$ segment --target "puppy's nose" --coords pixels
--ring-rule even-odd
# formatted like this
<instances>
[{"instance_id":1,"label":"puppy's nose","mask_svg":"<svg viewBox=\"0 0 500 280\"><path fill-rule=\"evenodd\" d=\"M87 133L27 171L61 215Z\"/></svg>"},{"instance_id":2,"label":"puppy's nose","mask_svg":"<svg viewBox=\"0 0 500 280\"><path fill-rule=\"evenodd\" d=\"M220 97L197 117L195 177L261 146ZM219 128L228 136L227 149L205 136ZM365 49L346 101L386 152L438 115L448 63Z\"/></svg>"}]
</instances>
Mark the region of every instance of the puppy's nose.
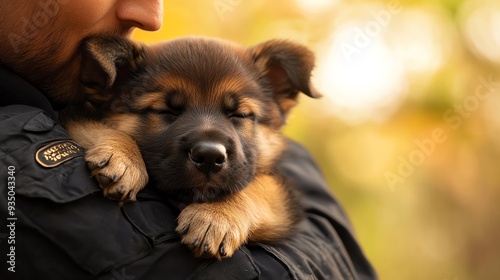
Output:
<instances>
[{"instance_id":1,"label":"puppy's nose","mask_svg":"<svg viewBox=\"0 0 500 280\"><path fill-rule=\"evenodd\" d=\"M208 175L211 173L215 173L221 170L227 159L227 154L225 146L219 143L215 142L199 142L194 145L190 152L190 159L200 171Z\"/></svg>"}]
</instances>

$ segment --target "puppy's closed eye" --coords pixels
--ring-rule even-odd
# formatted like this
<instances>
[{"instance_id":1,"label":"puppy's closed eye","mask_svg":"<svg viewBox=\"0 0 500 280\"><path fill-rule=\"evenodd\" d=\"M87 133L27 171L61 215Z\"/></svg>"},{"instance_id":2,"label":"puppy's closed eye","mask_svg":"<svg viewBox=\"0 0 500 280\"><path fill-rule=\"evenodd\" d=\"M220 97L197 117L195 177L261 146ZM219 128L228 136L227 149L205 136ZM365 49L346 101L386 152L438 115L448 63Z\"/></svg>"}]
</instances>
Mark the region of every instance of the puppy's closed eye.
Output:
<instances>
[{"instance_id":1,"label":"puppy's closed eye","mask_svg":"<svg viewBox=\"0 0 500 280\"><path fill-rule=\"evenodd\" d=\"M249 112L241 111L243 112L238 111L236 112L234 112L229 115L229 118L249 119L255 119L255 114L251 113L253 112Z\"/></svg>"},{"instance_id":2,"label":"puppy's closed eye","mask_svg":"<svg viewBox=\"0 0 500 280\"><path fill-rule=\"evenodd\" d=\"M275 165L287 143L280 131L290 110L298 101L299 91L313 98L320 97L309 82L315 56L306 48L288 41L272 40L251 48L244 48L216 40L197 38L185 38L163 43L153 47L140 46L119 38L94 38L85 43L86 56L81 79L89 96L100 92L87 90L99 86L106 94L102 99L117 98L103 104L115 106L112 102L118 100L123 110L107 112L105 126L112 120L130 140L126 146L119 136L112 139L113 149L119 149L127 166L131 146L137 145L134 150L138 160L144 157L144 164L158 188L169 193L170 198L193 204L182 210L177 230L183 243L194 248L195 255L211 255L217 258L228 257L249 239L253 241L273 241L284 237L291 231L302 215L294 190L283 184ZM137 187L131 188L134 194L146 184L143 179ZM108 165L123 166L123 162L109 161ZM92 133L89 142L96 141L97 137ZM119 183L116 189L121 192Z\"/></svg>"},{"instance_id":3,"label":"puppy's closed eye","mask_svg":"<svg viewBox=\"0 0 500 280\"><path fill-rule=\"evenodd\" d=\"M169 91L166 93L166 104L170 111L180 113L183 111L187 103L187 94L183 91L178 89L174 89Z\"/></svg>"}]
</instances>

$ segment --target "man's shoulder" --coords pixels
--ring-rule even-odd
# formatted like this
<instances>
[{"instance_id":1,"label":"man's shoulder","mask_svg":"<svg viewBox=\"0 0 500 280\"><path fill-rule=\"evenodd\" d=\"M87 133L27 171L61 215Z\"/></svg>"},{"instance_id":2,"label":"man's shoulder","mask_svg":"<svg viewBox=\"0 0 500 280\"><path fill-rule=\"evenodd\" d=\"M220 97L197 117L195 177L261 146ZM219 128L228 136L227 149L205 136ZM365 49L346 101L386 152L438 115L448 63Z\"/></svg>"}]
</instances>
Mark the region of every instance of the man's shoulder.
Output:
<instances>
[{"instance_id":1,"label":"man's shoulder","mask_svg":"<svg viewBox=\"0 0 500 280\"><path fill-rule=\"evenodd\" d=\"M3 133L0 137L0 143L4 144L8 141L12 139L13 134L24 133L49 131L55 127L58 123L49 113L39 108L26 105L17 105L0 106L0 125ZM58 130L64 131L61 126Z\"/></svg>"},{"instance_id":2,"label":"man's shoulder","mask_svg":"<svg viewBox=\"0 0 500 280\"><path fill-rule=\"evenodd\" d=\"M26 118L45 112L42 109L26 105L8 105L6 106L0 106L0 121L8 120L14 117L19 116Z\"/></svg>"},{"instance_id":3,"label":"man's shoulder","mask_svg":"<svg viewBox=\"0 0 500 280\"><path fill-rule=\"evenodd\" d=\"M24 105L8 105L0 108L0 126L2 130L0 137L0 156L1 160L0 166L11 166L17 170L19 176L16 177L16 193L22 196L47 199L59 203L68 201L75 197L82 197L89 193L99 191L99 189L89 176L83 156L84 152L77 144L73 142L64 128L46 114L44 110Z\"/></svg>"}]
</instances>

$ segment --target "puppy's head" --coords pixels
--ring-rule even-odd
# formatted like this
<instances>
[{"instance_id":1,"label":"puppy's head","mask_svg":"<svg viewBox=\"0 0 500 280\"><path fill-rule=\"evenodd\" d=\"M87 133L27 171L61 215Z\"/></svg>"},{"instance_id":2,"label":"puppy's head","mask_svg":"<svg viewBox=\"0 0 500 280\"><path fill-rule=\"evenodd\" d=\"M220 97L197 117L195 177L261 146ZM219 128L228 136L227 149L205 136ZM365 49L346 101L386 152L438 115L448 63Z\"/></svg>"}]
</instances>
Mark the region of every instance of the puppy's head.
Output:
<instances>
[{"instance_id":1,"label":"puppy's head","mask_svg":"<svg viewBox=\"0 0 500 280\"><path fill-rule=\"evenodd\" d=\"M315 98L320 96L309 84L314 61L312 53L304 47L287 41L269 41L251 48L245 48L223 41L201 38L184 38L145 47L124 39L93 37L84 42L85 54L81 78L83 90L91 103L105 115L105 120L111 125L130 134L136 139L146 163L150 177L157 186L185 202L202 202L217 201L244 188L254 179L256 172L268 172L284 148L284 141L279 131L292 107L296 104L299 92Z\"/></svg>"}]
</instances>

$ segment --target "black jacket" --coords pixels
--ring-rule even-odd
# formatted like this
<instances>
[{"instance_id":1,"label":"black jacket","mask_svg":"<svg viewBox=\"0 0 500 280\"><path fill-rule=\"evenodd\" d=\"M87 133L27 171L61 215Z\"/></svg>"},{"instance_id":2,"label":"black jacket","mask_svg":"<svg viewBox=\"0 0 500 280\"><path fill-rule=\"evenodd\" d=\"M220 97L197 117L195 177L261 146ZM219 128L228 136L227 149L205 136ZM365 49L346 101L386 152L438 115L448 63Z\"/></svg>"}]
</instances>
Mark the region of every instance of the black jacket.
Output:
<instances>
[{"instance_id":1,"label":"black jacket","mask_svg":"<svg viewBox=\"0 0 500 280\"><path fill-rule=\"evenodd\" d=\"M48 144L71 139L57 121L56 114L42 93L18 76L0 66L0 248L1 262L0 279L168 279L345 279L376 279L375 273L363 254L355 239L350 225L343 211L333 196L318 168L307 151L292 141L278 166L291 183L298 185L303 195L302 206L306 212L306 218L293 236L275 245L248 244L235 253L234 257L220 261L193 258L188 248L179 242L179 236L174 232L179 211L170 205L164 197L152 187L147 187L138 196L138 201L120 207L117 203L104 198L96 182L90 177L83 157L80 152L74 152L67 161L53 167L43 167L37 160L37 152Z\"/></svg>"}]
</instances>

